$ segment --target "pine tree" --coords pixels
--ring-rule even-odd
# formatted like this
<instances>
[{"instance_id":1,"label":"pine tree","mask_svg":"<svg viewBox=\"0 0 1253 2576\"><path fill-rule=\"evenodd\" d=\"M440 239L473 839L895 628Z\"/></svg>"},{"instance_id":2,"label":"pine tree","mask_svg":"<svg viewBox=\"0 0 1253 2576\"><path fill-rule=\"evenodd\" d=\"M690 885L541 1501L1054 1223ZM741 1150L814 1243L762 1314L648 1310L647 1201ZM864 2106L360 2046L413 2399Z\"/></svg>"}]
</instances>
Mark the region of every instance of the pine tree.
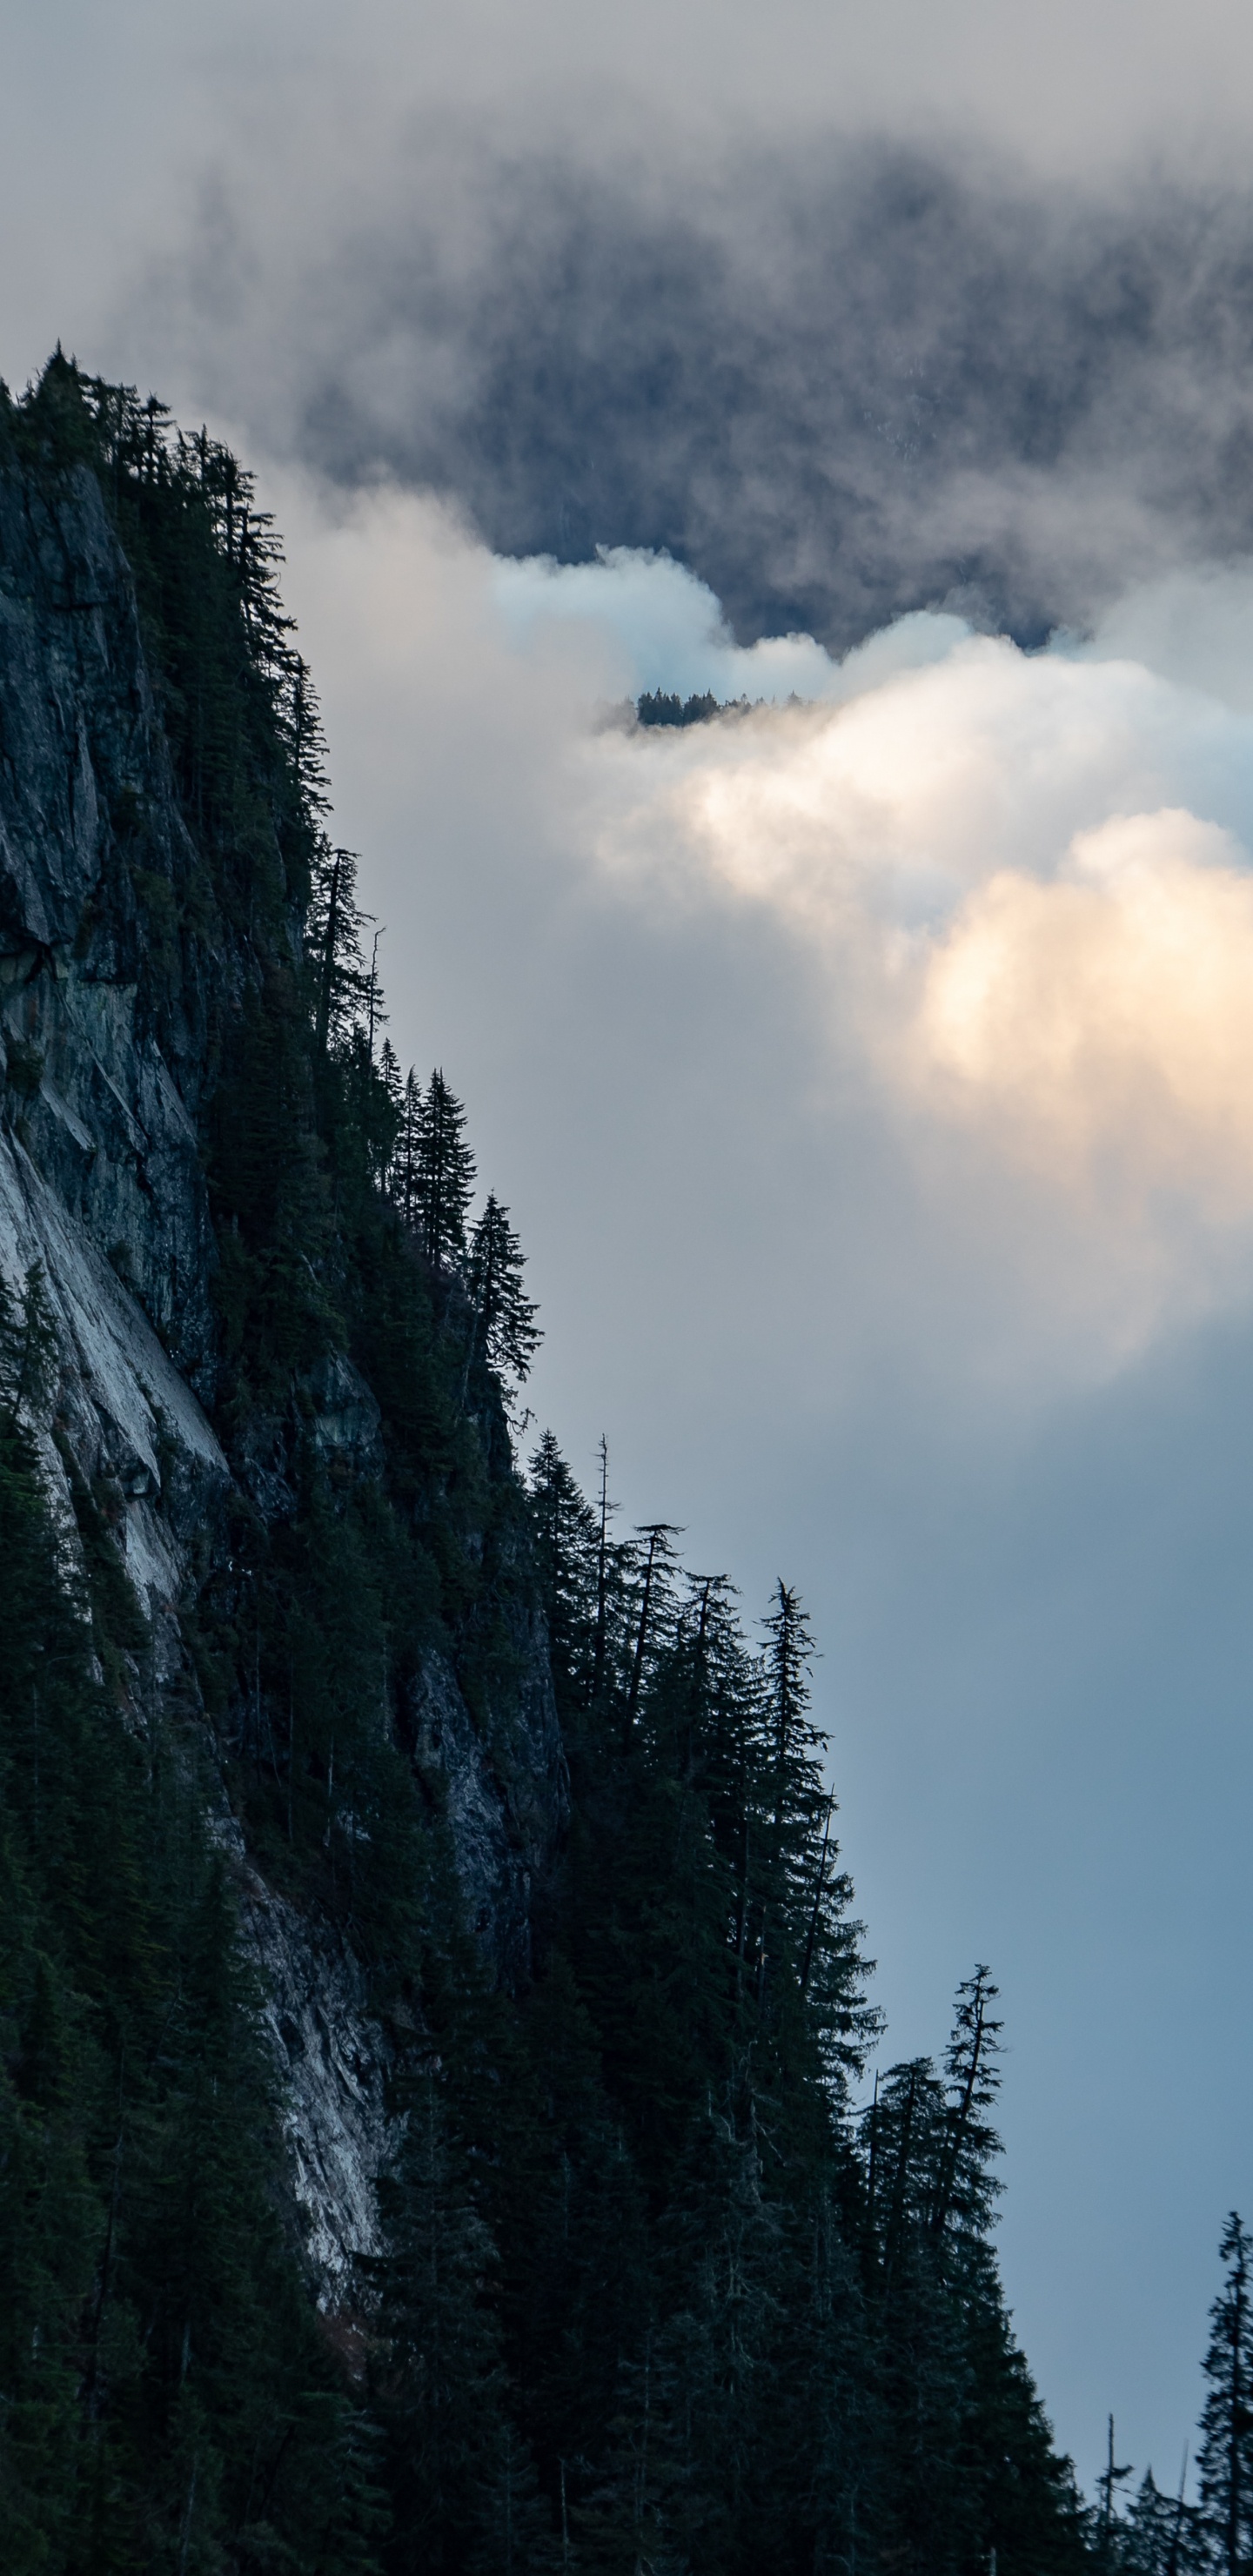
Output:
<instances>
[{"instance_id":1,"label":"pine tree","mask_svg":"<svg viewBox=\"0 0 1253 2576\"><path fill-rule=\"evenodd\" d=\"M400 1120L392 1179L392 1191L394 1202L406 1226L412 1229L417 1223L419 1176L419 1146L422 1106L421 1086L412 1067L406 1077L399 1106Z\"/></svg>"},{"instance_id":2,"label":"pine tree","mask_svg":"<svg viewBox=\"0 0 1253 2576\"><path fill-rule=\"evenodd\" d=\"M465 2567L471 2532L499 2513L501 2461L517 2462L507 2440L499 2327L489 2293L498 2258L488 2230L476 2210L448 2126L438 2075L430 2066L409 2079L401 2105L404 2129L400 2150L382 2193L390 2247L381 2269L381 2346L375 2395L387 2433L396 2530L388 2563L396 2575Z\"/></svg>"},{"instance_id":3,"label":"pine tree","mask_svg":"<svg viewBox=\"0 0 1253 2576\"><path fill-rule=\"evenodd\" d=\"M500 2416L494 2443L482 2469L474 2509L475 2534L469 2555L470 2576L541 2576L541 2572L559 2567L560 2557L554 2543L552 2516L539 2490L534 2464L527 2447L508 2415Z\"/></svg>"},{"instance_id":4,"label":"pine tree","mask_svg":"<svg viewBox=\"0 0 1253 2576\"><path fill-rule=\"evenodd\" d=\"M659 2359L656 2336L651 2327L645 2329L641 2356L621 2361L614 2407L609 2421L607 2450L587 2501L576 2506L571 2517L575 2541L573 2564L581 2576L686 2576L686 2562L671 2532L668 2509L675 2480L673 2451L672 2374Z\"/></svg>"},{"instance_id":5,"label":"pine tree","mask_svg":"<svg viewBox=\"0 0 1253 2576\"><path fill-rule=\"evenodd\" d=\"M1132 2473L1132 2464L1117 2465L1116 2460L1115 2425L1112 2412L1108 2417L1106 2466L1096 2482L1101 2499L1097 2530L1097 2551L1102 2564L1111 2567L1115 2565L1118 2549L1117 2514L1118 2488Z\"/></svg>"},{"instance_id":6,"label":"pine tree","mask_svg":"<svg viewBox=\"0 0 1253 2576\"><path fill-rule=\"evenodd\" d=\"M1203 2366L1210 2388L1201 2417L1202 2439L1199 2463L1202 2502L1217 2561L1226 2576L1241 2576L1253 2548L1253 2316L1250 2311L1249 2238L1236 2211L1227 2218L1220 2245L1220 2258L1227 2268L1223 2286L1211 2309L1212 2334Z\"/></svg>"},{"instance_id":7,"label":"pine tree","mask_svg":"<svg viewBox=\"0 0 1253 2576\"><path fill-rule=\"evenodd\" d=\"M320 839L314 871L312 894L306 925L306 950L313 978L315 1047L323 1062L347 1041L354 1027L369 1013L373 980L362 959L362 935L367 919L357 900L357 855Z\"/></svg>"},{"instance_id":8,"label":"pine tree","mask_svg":"<svg viewBox=\"0 0 1253 2576\"><path fill-rule=\"evenodd\" d=\"M560 1713L567 1724L589 1707L593 1696L604 1593L603 1551L596 1518L584 1498L551 1431L545 1431L530 1460L530 1502L536 1562Z\"/></svg>"},{"instance_id":9,"label":"pine tree","mask_svg":"<svg viewBox=\"0 0 1253 2576\"><path fill-rule=\"evenodd\" d=\"M524 1260L517 1236L509 1225L508 1212L490 1192L484 1210L471 1232L466 1278L471 1320L466 1369L475 1361L484 1361L496 1371L524 1382L541 1338L535 1319L539 1308L525 1296L521 1282Z\"/></svg>"},{"instance_id":10,"label":"pine tree","mask_svg":"<svg viewBox=\"0 0 1253 2576\"><path fill-rule=\"evenodd\" d=\"M436 1272L453 1269L465 1254L465 1220L473 1192L475 1166L472 1152L464 1137L465 1111L437 1068L418 1107L416 1165L414 1191L417 1239L428 1263Z\"/></svg>"},{"instance_id":11,"label":"pine tree","mask_svg":"<svg viewBox=\"0 0 1253 2576\"><path fill-rule=\"evenodd\" d=\"M676 1525L657 1522L636 1527L638 1565L637 1590L638 1613L626 1692L624 1718L625 1740L628 1745L639 1714L640 1698L644 1683L671 1634L676 1610L675 1587L678 1560L671 1541L679 1534Z\"/></svg>"},{"instance_id":12,"label":"pine tree","mask_svg":"<svg viewBox=\"0 0 1253 2576\"><path fill-rule=\"evenodd\" d=\"M27 1268L19 1300L0 1274L0 1415L11 1429L22 1411L38 1404L48 1390L56 1360L56 1337L41 1264L36 1261Z\"/></svg>"},{"instance_id":13,"label":"pine tree","mask_svg":"<svg viewBox=\"0 0 1253 2576\"><path fill-rule=\"evenodd\" d=\"M947 2103L941 2124L944 2134L929 2227L938 2241L950 2228L980 2235L987 2231L994 2196L1000 2188L989 2170L1001 2143L985 2116L994 2103L999 2080L995 2066L1002 2023L989 2010L999 1991L981 1962L958 1989L955 2023L945 2057Z\"/></svg>"},{"instance_id":14,"label":"pine tree","mask_svg":"<svg viewBox=\"0 0 1253 2576\"><path fill-rule=\"evenodd\" d=\"M1186 2460L1175 2496L1164 2494L1157 2488L1151 2469L1146 2471L1137 2493L1115 2533L1117 2567L1128 2576L1206 2576L1213 2564L1200 2508L1185 2501Z\"/></svg>"}]
</instances>

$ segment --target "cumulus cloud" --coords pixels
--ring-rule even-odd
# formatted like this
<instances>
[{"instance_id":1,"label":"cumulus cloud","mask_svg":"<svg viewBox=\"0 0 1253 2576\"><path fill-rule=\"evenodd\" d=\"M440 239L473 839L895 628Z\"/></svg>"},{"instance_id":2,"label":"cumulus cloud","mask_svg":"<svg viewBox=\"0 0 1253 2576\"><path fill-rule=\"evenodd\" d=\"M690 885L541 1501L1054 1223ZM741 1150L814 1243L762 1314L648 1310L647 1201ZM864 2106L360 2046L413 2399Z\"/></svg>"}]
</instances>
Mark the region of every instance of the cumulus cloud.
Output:
<instances>
[{"instance_id":1,"label":"cumulus cloud","mask_svg":"<svg viewBox=\"0 0 1253 2576\"><path fill-rule=\"evenodd\" d=\"M611 632L619 649L631 698L656 687L663 672L665 688L682 696L711 694L723 701L826 696L840 689L840 672L822 646L806 634L763 637L747 648L737 645L720 603L706 583L663 551L601 547L587 563L562 564L551 556L496 559L492 586L508 632L519 644L548 627L571 626Z\"/></svg>"},{"instance_id":2,"label":"cumulus cloud","mask_svg":"<svg viewBox=\"0 0 1253 2576\"><path fill-rule=\"evenodd\" d=\"M1246 856L1226 834L1181 810L1115 819L1076 837L1052 882L1001 869L968 898L927 961L912 1030L915 1078L931 1105L973 1120L1051 1179L1126 1201L1166 1190L1216 1220L1246 1219L1253 1210L1253 884Z\"/></svg>"},{"instance_id":3,"label":"cumulus cloud","mask_svg":"<svg viewBox=\"0 0 1253 2576\"><path fill-rule=\"evenodd\" d=\"M892 1110L916 1163L934 1155L946 1132L965 1138L986 1211L1006 1173L1024 1273L1038 1281L1040 1231L1053 1247L1046 1274L1055 1295L1058 1203L1063 1200L1069 1265L1108 1306L1104 1323L1116 1349L1245 1286L1253 1203L1253 886L1246 844L1253 821L1253 727L1248 716L1135 661L1041 655L918 618L829 673L829 693L845 702L725 719L678 738L637 737L600 744L596 848L611 875L654 902L726 901L764 911L795 934L811 976L820 962L831 1047Z\"/></svg>"},{"instance_id":4,"label":"cumulus cloud","mask_svg":"<svg viewBox=\"0 0 1253 2576\"><path fill-rule=\"evenodd\" d=\"M832 1395L868 1345L893 1339L923 1366L935 1330L951 1367L952 1328L920 1315L907 1282L948 1272L973 1376L988 1366L1032 1402L1058 1375L1091 1379L1199 1315L1241 1304L1253 1279L1253 712L1239 704L1237 643L1253 613L1253 575L1223 577L1234 684L1226 699L1182 670L1194 600L1180 587L1122 602L1107 636L1033 655L949 616L914 614L838 660L804 636L736 648L709 592L667 558L618 551L582 568L493 559L436 506L392 494L349 507L332 530L314 506L295 548L296 583L337 601L324 643L337 735L366 787L351 781L347 826L380 870L379 909L456 1055L473 1057L490 1022L490 1085L514 1085L516 1062L607 1054L621 1097L603 1100L606 1188L620 1213L624 1168L660 1206L646 1099L668 1089L699 1107L705 1141L747 1206L788 1176L809 1198L808 1224L825 1245L837 1207L863 1210L839 1258L839 1315L813 1316ZM768 701L677 733L602 724L644 678ZM686 992L680 1018L658 1038L655 1014L677 979ZM459 950L441 994L420 959ZM506 989L485 1004L498 924ZM677 1212L682 1259L703 1256ZM808 702L788 704L782 683L805 679ZM756 1331L747 1301L732 1333Z\"/></svg>"}]
</instances>

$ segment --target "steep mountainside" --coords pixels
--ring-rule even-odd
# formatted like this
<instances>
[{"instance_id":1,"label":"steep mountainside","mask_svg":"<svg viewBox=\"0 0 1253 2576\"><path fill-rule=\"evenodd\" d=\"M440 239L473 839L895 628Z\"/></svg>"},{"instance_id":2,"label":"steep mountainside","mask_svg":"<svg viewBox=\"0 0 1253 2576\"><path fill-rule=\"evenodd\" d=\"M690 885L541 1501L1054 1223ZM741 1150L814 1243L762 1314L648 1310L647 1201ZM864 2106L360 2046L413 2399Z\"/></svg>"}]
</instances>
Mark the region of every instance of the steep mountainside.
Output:
<instances>
[{"instance_id":1,"label":"steep mountainside","mask_svg":"<svg viewBox=\"0 0 1253 2576\"><path fill-rule=\"evenodd\" d=\"M1088 2527L1009 2332L990 2243L996 2024L985 1970L963 1988L947 2061L893 2069L860 2119L849 2090L875 2034L808 1694L804 1613L781 1586L761 1649L745 1641L725 1586L686 1580L661 1525L620 1542L546 1439L522 1481L506 1401L536 1338L507 1214L493 1198L469 1226L473 1164L444 1078L402 1085L360 950L351 858L329 845L315 704L274 588L275 545L233 458L60 360L0 421L0 1568L8 1568L0 1688L0 2557L14 2569L757 2569L1061 2570L1087 2562Z\"/></svg>"},{"instance_id":2,"label":"steep mountainside","mask_svg":"<svg viewBox=\"0 0 1253 2576\"><path fill-rule=\"evenodd\" d=\"M76 1472L106 1523L137 1593L152 1639L127 1684L137 1701L194 1681L178 1617L206 1573L226 1564L233 1477L265 1531L297 1520L298 1452L310 1448L336 1487L379 1480L385 1462L378 1404L345 1350L337 1315L310 1313L299 1359L278 1397L225 1420L214 1294L219 1272L202 1137L276 980L296 973L307 888L299 860L262 812L268 902L221 881L212 859L241 868L218 819L199 847L189 830L143 640L135 589L96 476L85 462L46 471L59 437L72 447L74 385L55 368L42 391L51 431L0 482L0 961L7 1115L0 1139L0 1257L11 1280L41 1264L57 1338L57 1372L41 1434L42 1467L68 1527ZM528 1875L549 1856L560 1813L560 1756L550 1682L534 1607L523 1604L517 1675L490 1715L504 1760L494 1763L457 1683L458 1635L435 1617L409 1677L412 1722L426 1768L444 1774L456 1859L473 1918L503 1967L526 1957ZM267 1886L253 1859L243 1875L248 1919L275 2003L274 2033L290 2033L293 2139L312 2240L337 2276L355 2245L375 2242L371 2190L385 2139L380 2046L360 2022L360 1982L341 1943L332 1951ZM484 1537L471 1511L451 1540L471 1591ZM261 1064L236 1071L238 1126L255 1123Z\"/></svg>"}]
</instances>

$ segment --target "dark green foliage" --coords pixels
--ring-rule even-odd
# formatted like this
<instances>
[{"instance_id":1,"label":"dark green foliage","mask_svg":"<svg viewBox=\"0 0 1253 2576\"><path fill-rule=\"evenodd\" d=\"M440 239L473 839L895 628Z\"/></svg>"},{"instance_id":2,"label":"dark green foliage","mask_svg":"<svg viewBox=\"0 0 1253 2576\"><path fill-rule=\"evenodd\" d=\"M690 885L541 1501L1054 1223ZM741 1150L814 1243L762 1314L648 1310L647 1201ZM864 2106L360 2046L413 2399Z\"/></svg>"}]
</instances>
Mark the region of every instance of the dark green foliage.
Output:
<instances>
[{"instance_id":1,"label":"dark green foliage","mask_svg":"<svg viewBox=\"0 0 1253 2576\"><path fill-rule=\"evenodd\" d=\"M118 1630L119 1585L78 1596L66 1585L26 1434L12 1414L0 1423L0 1555L6 1567L5 1651L0 1666L0 2555L6 2570L242 2570L275 2565L280 2533L296 2564L348 2571L371 2563L367 2536L378 2518L347 2395L329 2361L264 2180L277 2154L273 2112L222 1864L208 1842L193 1756L141 1698L111 1696L96 1677L92 1648L110 1642L120 1669L138 1616Z\"/></svg>"},{"instance_id":2,"label":"dark green foliage","mask_svg":"<svg viewBox=\"0 0 1253 2576\"><path fill-rule=\"evenodd\" d=\"M707 721L723 710L722 703L709 693L691 695L686 699L659 690L643 694L637 699L635 711L638 723L647 727L683 727Z\"/></svg>"},{"instance_id":3,"label":"dark green foliage","mask_svg":"<svg viewBox=\"0 0 1253 2576\"><path fill-rule=\"evenodd\" d=\"M1198 2462L1199 2504L1187 2501L1187 2453L1175 2497L1164 2495L1148 2470L1131 2504L1119 2511L1118 2491L1132 2471L1115 2459L1114 2424L1110 2417L1106 2468L1097 2482L1101 2500L1092 2533L1095 2563L1122 2576L1238 2576L1253 2560L1253 2320L1250 2313L1250 2238L1235 2210L1225 2221L1219 2249L1225 2277L1210 2310L1211 2334L1203 2365L1207 2389L1201 2415Z\"/></svg>"},{"instance_id":4,"label":"dark green foliage","mask_svg":"<svg viewBox=\"0 0 1253 2576\"><path fill-rule=\"evenodd\" d=\"M1204 2365L1209 2388L1202 2417L1202 2444L1199 2461L1202 2502L1217 2564L1230 2576L1246 2566L1253 2546L1253 2287L1249 2276L1250 2240L1236 2211L1226 2221L1219 2253L1226 2268L1223 2286L1211 2309L1212 2334Z\"/></svg>"},{"instance_id":5,"label":"dark green foliage","mask_svg":"<svg viewBox=\"0 0 1253 2576\"><path fill-rule=\"evenodd\" d=\"M1214 2565L1199 2508L1186 2502L1181 2488L1177 2496L1169 2497L1158 2491L1151 2471L1146 2472L1135 2499L1113 2533L1111 2562L1130 2576L1199 2576Z\"/></svg>"},{"instance_id":6,"label":"dark green foliage","mask_svg":"<svg viewBox=\"0 0 1253 2576\"><path fill-rule=\"evenodd\" d=\"M617 2131L637 2193L632 2280L616 2371L603 2379L596 2436L540 2353L526 2357L527 2418L542 2472L563 2461L571 2567L674 2567L698 2576L871 2564L923 2571L1032 2570L1078 2568L1088 2557L1083 2514L1009 2330L989 2235L994 2196L995 1991L982 1968L961 1988L943 2075L926 2062L892 2070L858 2132L848 2094L877 2025L863 2000L864 1966L809 1697L809 1630L797 1596L779 1584L759 1654L744 1640L725 1584L681 1578L662 1523L622 1547L579 1492L550 1436L532 1467L536 1545L571 1756L574 1814L548 1963L593 2045L581 2125ZM564 2143L566 2211L579 2210L578 2135Z\"/></svg>"},{"instance_id":7,"label":"dark green foliage","mask_svg":"<svg viewBox=\"0 0 1253 2576\"><path fill-rule=\"evenodd\" d=\"M29 1100L38 1092L43 1073L43 1058L40 1050L10 1035L6 1041L5 1081L9 1089L20 1099Z\"/></svg>"},{"instance_id":8,"label":"dark green foliage","mask_svg":"<svg viewBox=\"0 0 1253 2576\"><path fill-rule=\"evenodd\" d=\"M417 1105L413 1221L424 1258L436 1273L452 1267L464 1252L466 1219L473 1192L474 1158L464 1136L465 1112L437 1068Z\"/></svg>"},{"instance_id":9,"label":"dark green foliage","mask_svg":"<svg viewBox=\"0 0 1253 2576\"><path fill-rule=\"evenodd\" d=\"M465 1279L471 1319L467 1359L484 1362L501 1376L525 1381L541 1338L535 1319L539 1309L524 1293L520 1279L525 1260L516 1234L509 1224L509 1212L490 1192L481 1215L472 1230Z\"/></svg>"},{"instance_id":10,"label":"dark green foliage","mask_svg":"<svg viewBox=\"0 0 1253 2576\"><path fill-rule=\"evenodd\" d=\"M45 1394L55 1357L55 1341L41 1267L37 1262L27 1270L22 1297L18 1300L0 1275L0 1424L12 1434L22 1409L38 1403Z\"/></svg>"}]
</instances>

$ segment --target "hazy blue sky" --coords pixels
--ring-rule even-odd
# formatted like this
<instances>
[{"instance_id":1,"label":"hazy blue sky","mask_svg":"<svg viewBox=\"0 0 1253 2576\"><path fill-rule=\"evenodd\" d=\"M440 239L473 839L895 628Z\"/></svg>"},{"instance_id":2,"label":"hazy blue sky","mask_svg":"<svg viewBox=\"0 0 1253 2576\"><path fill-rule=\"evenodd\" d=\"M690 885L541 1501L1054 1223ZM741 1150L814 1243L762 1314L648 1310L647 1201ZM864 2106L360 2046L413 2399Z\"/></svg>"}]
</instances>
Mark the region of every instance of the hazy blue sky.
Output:
<instances>
[{"instance_id":1,"label":"hazy blue sky","mask_svg":"<svg viewBox=\"0 0 1253 2576\"><path fill-rule=\"evenodd\" d=\"M1192 2423L1221 2216L1253 2196L1249 1823L1253 1793L1253 619L1253 210L1240 176L1253 115L1253 20L1237 6L1022 5L509 7L69 5L2 11L0 370L20 382L57 338L237 437L288 535L289 591L323 693L339 816L381 920L394 1041L465 1094L485 1176L512 1204L549 1329L533 1398L585 1473L604 1428L625 1515L682 1521L694 1564L729 1568L753 1610L783 1571L814 1609L845 1834L897 2053L941 2044L951 1991L976 1956L993 1962L1007 2013L1005 2271L1024 2341L1060 2435L1090 2480L1113 2406L1123 2455L1171 2479ZM646 684L812 702L678 740L632 739L608 713Z\"/></svg>"}]
</instances>

